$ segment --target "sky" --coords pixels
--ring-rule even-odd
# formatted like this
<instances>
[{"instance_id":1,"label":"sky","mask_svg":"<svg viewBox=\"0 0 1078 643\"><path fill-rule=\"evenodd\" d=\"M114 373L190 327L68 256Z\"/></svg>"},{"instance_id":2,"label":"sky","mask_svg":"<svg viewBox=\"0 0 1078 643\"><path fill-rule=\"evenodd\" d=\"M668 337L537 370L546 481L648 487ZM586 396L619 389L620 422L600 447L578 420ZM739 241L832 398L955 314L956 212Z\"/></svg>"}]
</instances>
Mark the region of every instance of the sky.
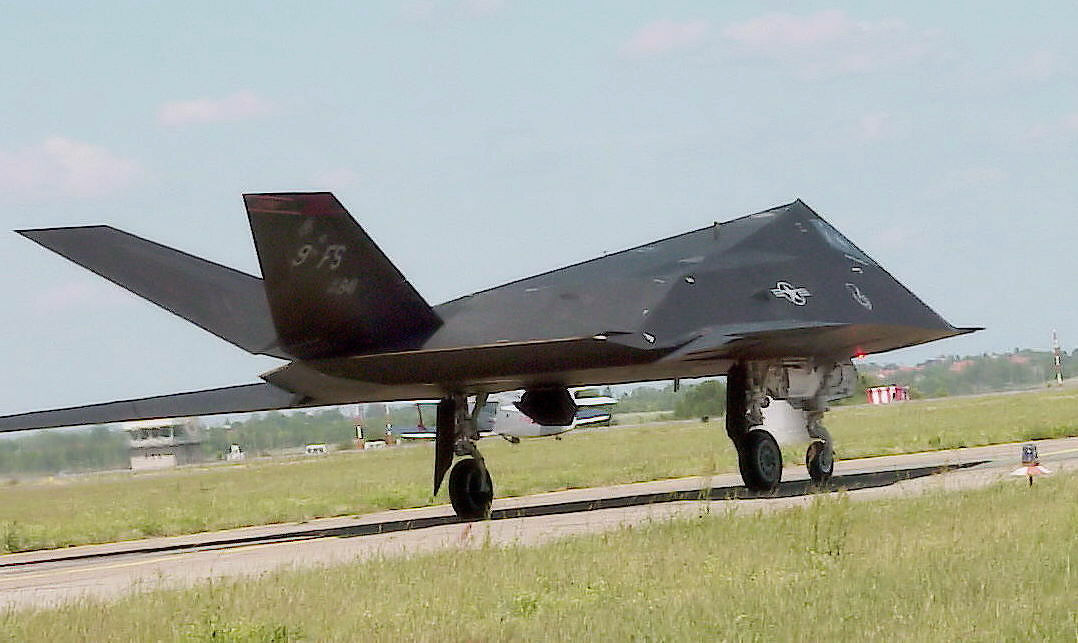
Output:
<instances>
[{"instance_id":1,"label":"sky","mask_svg":"<svg viewBox=\"0 0 1078 643\"><path fill-rule=\"evenodd\" d=\"M915 362L936 355L1048 348L1053 327L1068 350L1078 343L1074 193L1078 171L1078 4L1067 2L610 2L557 3L517 0L406 0L395 2L0 2L0 61L0 230L105 223L251 273L259 271L240 195L258 191L332 190L430 303L802 198L954 325L988 327L981 333L875 357L879 361ZM0 414L251 382L279 362L245 353L10 232L1 233L0 336L7 364L0 378Z\"/></svg>"}]
</instances>

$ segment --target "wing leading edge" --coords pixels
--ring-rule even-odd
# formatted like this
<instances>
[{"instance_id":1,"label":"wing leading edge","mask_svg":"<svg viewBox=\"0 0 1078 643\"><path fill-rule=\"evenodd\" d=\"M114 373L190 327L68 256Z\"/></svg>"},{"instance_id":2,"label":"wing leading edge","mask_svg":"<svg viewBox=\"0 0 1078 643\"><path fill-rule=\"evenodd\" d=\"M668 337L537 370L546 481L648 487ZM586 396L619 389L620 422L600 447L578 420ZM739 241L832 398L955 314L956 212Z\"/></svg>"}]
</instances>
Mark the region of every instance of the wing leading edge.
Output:
<instances>
[{"instance_id":1,"label":"wing leading edge","mask_svg":"<svg viewBox=\"0 0 1078 643\"><path fill-rule=\"evenodd\" d=\"M897 347L904 347L975 332L981 328L956 328L930 329L889 324L857 324L845 322L778 321L713 327L661 359L665 361L690 361L716 359L740 359L781 358L796 355L825 355L832 352L837 356L848 357L850 348L854 346L857 354L864 355L893 350Z\"/></svg>"},{"instance_id":2,"label":"wing leading edge","mask_svg":"<svg viewBox=\"0 0 1078 643\"><path fill-rule=\"evenodd\" d=\"M0 417L0 433L36 429L110 423L133 420L249 412L273 409L298 408L318 405L267 382L243 385L73 407L4 416Z\"/></svg>"}]
</instances>

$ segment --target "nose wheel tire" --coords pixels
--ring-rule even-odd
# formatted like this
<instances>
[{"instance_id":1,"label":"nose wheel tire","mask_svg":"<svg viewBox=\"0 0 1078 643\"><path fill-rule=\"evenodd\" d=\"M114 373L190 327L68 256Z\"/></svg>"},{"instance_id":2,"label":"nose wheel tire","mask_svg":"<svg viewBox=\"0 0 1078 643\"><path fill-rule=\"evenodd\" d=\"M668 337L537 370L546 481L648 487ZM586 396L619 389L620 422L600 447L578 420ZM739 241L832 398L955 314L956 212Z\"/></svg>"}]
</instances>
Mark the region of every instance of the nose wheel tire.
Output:
<instances>
[{"instance_id":1,"label":"nose wheel tire","mask_svg":"<svg viewBox=\"0 0 1078 643\"><path fill-rule=\"evenodd\" d=\"M745 486L754 491L768 492L776 489L781 480L782 466L782 456L778 444L772 435L765 430L758 429L747 432L740 440L737 449L738 453L739 467Z\"/></svg>"},{"instance_id":2,"label":"nose wheel tire","mask_svg":"<svg viewBox=\"0 0 1078 643\"><path fill-rule=\"evenodd\" d=\"M475 458L466 458L459 461L451 470L449 480L449 492L452 505L458 517L464 520L476 520L485 518L489 516L493 495L493 483L488 471Z\"/></svg>"},{"instance_id":3,"label":"nose wheel tire","mask_svg":"<svg viewBox=\"0 0 1078 643\"><path fill-rule=\"evenodd\" d=\"M806 465L810 478L815 482L819 484L825 483L831 479L833 473L834 463L833 451L830 445L824 442L818 441L812 443L808 448L806 454Z\"/></svg>"}]
</instances>

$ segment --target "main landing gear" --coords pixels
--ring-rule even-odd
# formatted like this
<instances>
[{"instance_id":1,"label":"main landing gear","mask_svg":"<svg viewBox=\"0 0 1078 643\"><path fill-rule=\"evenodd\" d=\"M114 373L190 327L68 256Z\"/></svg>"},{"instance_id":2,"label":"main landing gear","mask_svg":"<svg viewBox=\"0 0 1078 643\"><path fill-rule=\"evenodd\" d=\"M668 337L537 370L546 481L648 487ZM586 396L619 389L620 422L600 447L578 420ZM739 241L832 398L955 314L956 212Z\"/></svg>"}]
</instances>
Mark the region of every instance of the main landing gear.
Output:
<instances>
[{"instance_id":1,"label":"main landing gear","mask_svg":"<svg viewBox=\"0 0 1078 643\"><path fill-rule=\"evenodd\" d=\"M459 461L451 470L449 480L449 491L452 505L457 515L466 520L488 518L493 498L493 486L491 477L481 459L469 457Z\"/></svg>"},{"instance_id":2,"label":"main landing gear","mask_svg":"<svg viewBox=\"0 0 1078 643\"><path fill-rule=\"evenodd\" d=\"M737 445L739 468L744 482L747 487L754 490L769 491L777 487L781 479L782 467L782 455L778 444L774 437L768 431L761 429L749 430L738 442Z\"/></svg>"},{"instance_id":3,"label":"main landing gear","mask_svg":"<svg viewBox=\"0 0 1078 643\"><path fill-rule=\"evenodd\" d=\"M476 394L470 412L466 394L453 393L438 403L435 446L434 491L436 495L445 476L449 472L449 495L455 511L462 520L477 520L489 517L493 494L492 480L476 444L479 438L480 418L489 419L483 412L489 396L485 393ZM559 385L529 387L524 391L520 401L515 404L518 410L540 426L564 427L572 423L578 409L568 389ZM450 471L455 456L462 457ZM508 440L519 442L518 438L510 436Z\"/></svg>"},{"instance_id":4,"label":"main landing gear","mask_svg":"<svg viewBox=\"0 0 1078 643\"><path fill-rule=\"evenodd\" d=\"M486 403L487 394L477 394L471 410L469 412L466 395L460 394L452 395L440 401L437 410L437 419L434 480L434 493L437 494L445 475L449 471L449 492L452 505L458 516L463 520L477 520L489 517L493 496L493 483L482 456L477 448L479 415ZM464 456L454 466L450 469L454 456Z\"/></svg>"},{"instance_id":5,"label":"main landing gear","mask_svg":"<svg viewBox=\"0 0 1078 643\"><path fill-rule=\"evenodd\" d=\"M789 428L802 431L809 441L806 453L806 465L810 478L819 485L825 483L833 476L834 456L831 436L821 422L830 401L850 396L856 381L856 372L851 362L840 362L819 364L803 362L738 362L730 368L727 378L727 398L726 429L737 450L739 469L746 487L754 491L771 492L779 486L782 473L782 453L771 430L776 430L779 424L795 425ZM765 412L776 399L786 402L789 410L783 414ZM764 417L773 414L774 419Z\"/></svg>"}]
</instances>

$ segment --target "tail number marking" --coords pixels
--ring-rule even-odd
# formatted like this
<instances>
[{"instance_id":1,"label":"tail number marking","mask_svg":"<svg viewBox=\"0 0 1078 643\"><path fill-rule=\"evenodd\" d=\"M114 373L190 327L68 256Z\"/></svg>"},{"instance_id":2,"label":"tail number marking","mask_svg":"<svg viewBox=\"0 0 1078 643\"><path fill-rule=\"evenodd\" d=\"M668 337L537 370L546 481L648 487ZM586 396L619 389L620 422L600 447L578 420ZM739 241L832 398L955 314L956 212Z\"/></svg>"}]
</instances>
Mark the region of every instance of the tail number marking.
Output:
<instances>
[{"instance_id":1,"label":"tail number marking","mask_svg":"<svg viewBox=\"0 0 1078 643\"><path fill-rule=\"evenodd\" d=\"M297 251L295 256L292 261L292 265L296 268L306 262L314 247L310 244L303 244Z\"/></svg>"},{"instance_id":2,"label":"tail number marking","mask_svg":"<svg viewBox=\"0 0 1078 643\"><path fill-rule=\"evenodd\" d=\"M358 278L336 278L331 281L326 291L327 295L333 295L337 296L354 294L358 285Z\"/></svg>"},{"instance_id":3,"label":"tail number marking","mask_svg":"<svg viewBox=\"0 0 1078 643\"><path fill-rule=\"evenodd\" d=\"M342 244L329 244L321 254L316 264L313 266L316 270L324 268L332 271L338 269L343 262L347 247ZM311 244L304 244L297 250L291 263L295 268L305 264L310 260L313 260L313 256L318 254Z\"/></svg>"},{"instance_id":4,"label":"tail number marking","mask_svg":"<svg viewBox=\"0 0 1078 643\"><path fill-rule=\"evenodd\" d=\"M347 249L345 245L341 244L332 244L327 246L316 268L328 267L329 270L335 270L340 267L345 253Z\"/></svg>"}]
</instances>

